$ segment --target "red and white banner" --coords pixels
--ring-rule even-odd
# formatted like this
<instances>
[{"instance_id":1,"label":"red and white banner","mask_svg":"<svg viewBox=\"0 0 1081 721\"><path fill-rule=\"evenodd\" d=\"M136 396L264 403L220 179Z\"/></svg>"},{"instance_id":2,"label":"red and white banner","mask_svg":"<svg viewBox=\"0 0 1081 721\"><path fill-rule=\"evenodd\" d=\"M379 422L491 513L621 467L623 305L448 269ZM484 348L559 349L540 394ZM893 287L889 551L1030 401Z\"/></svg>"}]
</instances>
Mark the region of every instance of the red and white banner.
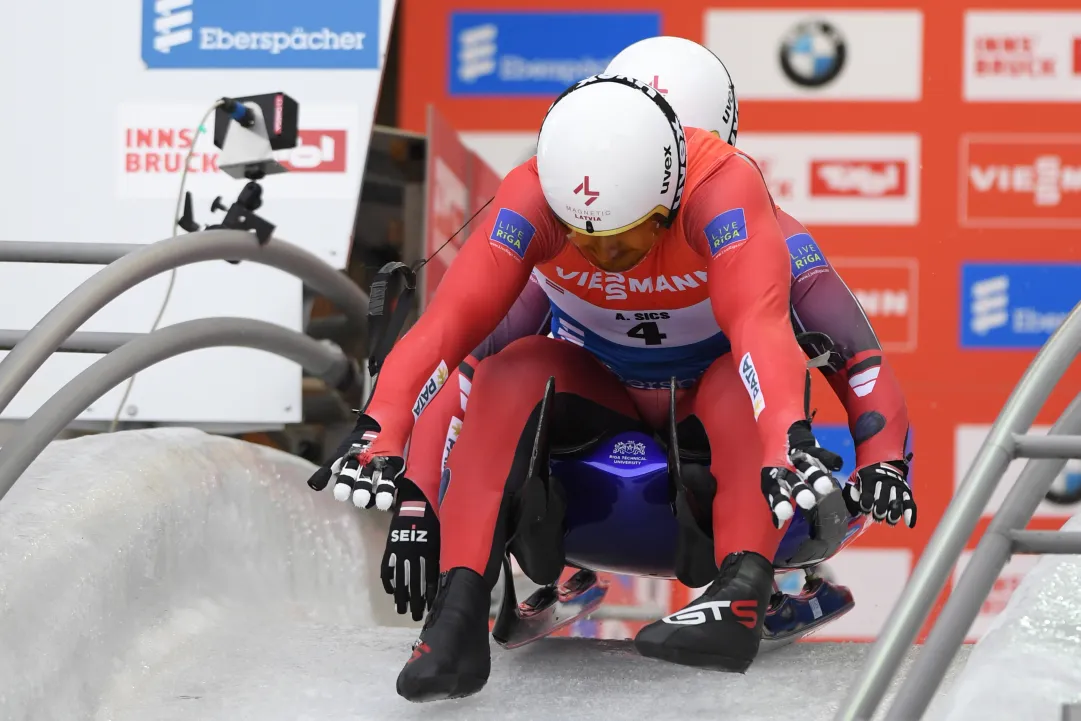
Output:
<instances>
[{"instance_id":1,"label":"red and white banner","mask_svg":"<svg viewBox=\"0 0 1081 721\"><path fill-rule=\"evenodd\" d=\"M963 135L961 142L961 182L960 223L972 227L1033 228L1081 228L1081 135L1026 134Z\"/></svg>"},{"instance_id":2,"label":"red and white banner","mask_svg":"<svg viewBox=\"0 0 1081 721\"><path fill-rule=\"evenodd\" d=\"M964 99L970 101L1077 103L1081 95L1081 12L1054 12L1026 9L1014 11L994 11L970 10L965 13L964 58Z\"/></svg>"},{"instance_id":3,"label":"red and white banner","mask_svg":"<svg viewBox=\"0 0 1081 721\"><path fill-rule=\"evenodd\" d=\"M776 202L804 224L822 226L879 225L902 226L916 225L919 221L920 175L920 137L914 134L817 134L757 133L747 132L739 135L739 148L750 155L760 166Z\"/></svg>"},{"instance_id":4,"label":"red and white banner","mask_svg":"<svg viewBox=\"0 0 1081 721\"><path fill-rule=\"evenodd\" d=\"M500 177L474 153L465 147L456 132L435 108L429 109L428 134L428 157L425 240L424 249L425 257L432 256L421 274L421 307L426 306L450 264L472 231L483 223L490 209L485 207L465 229L465 222L493 196L501 181Z\"/></svg>"},{"instance_id":5,"label":"red and white banner","mask_svg":"<svg viewBox=\"0 0 1081 721\"><path fill-rule=\"evenodd\" d=\"M356 105L305 106L302 113L298 144L295 148L276 152L275 156L290 172L267 177L263 182L267 198L356 200L358 190L352 169L362 162L368 139L361 136L361 108ZM119 106L116 154L117 196L122 199L176 199L181 173L195 134L194 123L203 111L194 106L133 104ZM218 195L236 197L238 180L218 170L219 149L213 144L213 126L209 124L198 137L189 162L186 187L196 199L209 201Z\"/></svg>"}]
</instances>

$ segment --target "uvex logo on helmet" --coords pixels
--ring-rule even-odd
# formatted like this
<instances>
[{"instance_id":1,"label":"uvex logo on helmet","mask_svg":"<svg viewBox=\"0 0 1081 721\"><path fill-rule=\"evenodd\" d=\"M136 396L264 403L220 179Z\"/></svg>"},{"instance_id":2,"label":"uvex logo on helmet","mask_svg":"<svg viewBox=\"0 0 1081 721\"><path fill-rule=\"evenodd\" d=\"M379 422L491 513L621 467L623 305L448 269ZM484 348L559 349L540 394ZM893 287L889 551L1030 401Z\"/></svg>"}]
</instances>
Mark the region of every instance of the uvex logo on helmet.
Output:
<instances>
[{"instance_id":1,"label":"uvex logo on helmet","mask_svg":"<svg viewBox=\"0 0 1081 721\"><path fill-rule=\"evenodd\" d=\"M725 141L730 145L735 146L738 132L738 103L735 96L734 85L730 84L725 109L721 120L727 125L730 123L729 137Z\"/></svg>"},{"instance_id":2,"label":"uvex logo on helmet","mask_svg":"<svg viewBox=\"0 0 1081 721\"><path fill-rule=\"evenodd\" d=\"M678 142L678 169L676 183L677 183L669 217L669 225L673 220L680 206L686 178L687 150L685 135L679 119L673 114L668 118ZM670 148L665 148L665 180L662 192L667 192L671 155Z\"/></svg>"}]
</instances>

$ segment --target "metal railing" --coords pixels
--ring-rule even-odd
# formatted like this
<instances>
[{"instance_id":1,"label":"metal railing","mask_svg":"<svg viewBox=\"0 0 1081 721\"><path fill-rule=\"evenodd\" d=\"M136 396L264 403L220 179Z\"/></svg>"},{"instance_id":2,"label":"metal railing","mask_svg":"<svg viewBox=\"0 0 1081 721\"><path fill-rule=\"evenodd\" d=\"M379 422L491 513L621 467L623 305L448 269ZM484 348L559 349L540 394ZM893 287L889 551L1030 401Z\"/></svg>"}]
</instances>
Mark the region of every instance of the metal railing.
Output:
<instances>
[{"instance_id":1,"label":"metal railing","mask_svg":"<svg viewBox=\"0 0 1081 721\"><path fill-rule=\"evenodd\" d=\"M0 242L0 262L29 262L109 264L74 290L58 304L28 333L0 363L0 411L4 410L29 379L72 333L110 302L134 286L161 273L194 263L215 260L245 260L273 267L295 276L324 295L344 312L361 329L366 327L368 296L349 279L313 254L274 237L265 245L260 245L253 234L234 230L209 230L171 238L145 246L104 245L77 243L56 243Z\"/></svg>"},{"instance_id":2,"label":"metal railing","mask_svg":"<svg viewBox=\"0 0 1081 721\"><path fill-rule=\"evenodd\" d=\"M984 602L1011 554L1081 554L1081 532L1037 532L1024 530L1068 458L1081 458L1081 397L1075 398L1046 436L1026 435L1047 398L1081 349L1081 304L1077 305L1036 356L1008 400L932 536L900 598L862 666L863 670L836 716L839 721L870 721L950 574L1010 462L1016 458L1040 459L1029 461L987 529L884 718L888 721L914 721L922 717Z\"/></svg>"},{"instance_id":3,"label":"metal railing","mask_svg":"<svg viewBox=\"0 0 1081 721\"><path fill-rule=\"evenodd\" d=\"M0 450L0 500L47 445L90 404L129 377L163 360L197 349L226 346L254 348L286 357L338 390L352 390L365 381L358 367L337 346L273 324L246 318L207 318L178 323L147 334L76 332L78 328L102 308L134 286L158 274L193 263L217 260L246 260L276 268L297 277L339 307L353 326L364 332L367 322L368 296L347 277L309 252L276 238L262 246L252 234L234 230L210 230L179 236L145 246L116 244L0 242L0 262L108 264L65 297L28 332L0 330L0 346L13 348L0 363L0 412L5 408L41 366L56 350L106 354L64 386L23 423Z\"/></svg>"}]
</instances>

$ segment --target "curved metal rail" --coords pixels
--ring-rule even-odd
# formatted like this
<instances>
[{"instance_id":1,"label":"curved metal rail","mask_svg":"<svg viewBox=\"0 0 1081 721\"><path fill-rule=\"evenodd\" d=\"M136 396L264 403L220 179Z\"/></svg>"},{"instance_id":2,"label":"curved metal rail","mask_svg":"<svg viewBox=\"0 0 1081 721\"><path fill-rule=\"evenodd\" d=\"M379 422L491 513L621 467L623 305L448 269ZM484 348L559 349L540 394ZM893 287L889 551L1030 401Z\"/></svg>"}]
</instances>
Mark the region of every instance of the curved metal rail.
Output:
<instances>
[{"instance_id":1,"label":"curved metal rail","mask_svg":"<svg viewBox=\"0 0 1081 721\"><path fill-rule=\"evenodd\" d=\"M226 346L252 348L277 354L298 363L310 374L321 378L334 387L344 388L359 382L357 367L338 347L264 321L240 318L213 318L193 320L172 325L132 340L98 360L70 381L35 412L0 449L0 500L6 494L25 470L57 435L95 400L128 378L163 360L194 350Z\"/></svg>"},{"instance_id":2,"label":"curved metal rail","mask_svg":"<svg viewBox=\"0 0 1081 721\"><path fill-rule=\"evenodd\" d=\"M273 267L296 276L340 307L359 328L366 327L368 296L343 274L305 250L276 238L261 246L253 234L234 230L209 230L171 238L126 252L123 246L110 245L96 251L102 260L118 253L124 253L74 290L50 311L0 362L0 412L6 408L25 384L42 365L79 327L110 302L138 284L161 273L194 263L215 260L245 260ZM7 248L22 262L34 257L34 249L22 244L8 244ZM59 262L60 252L46 243L38 243L38 252L52 262ZM0 261L9 260L11 256L0 255Z\"/></svg>"},{"instance_id":3,"label":"curved metal rail","mask_svg":"<svg viewBox=\"0 0 1081 721\"><path fill-rule=\"evenodd\" d=\"M863 665L863 669L836 717L840 721L867 721L871 719L950 574L1010 462L1016 458L1060 459L1053 461L1030 461L978 546L886 717L887 721L914 721L922 717L942 680L944 674L1003 567L1013 553L1081 553L1081 533L1053 532L1049 534L1023 530L1067 458L1081 458L1081 436L1063 434L1081 431L1081 399L1076 399L1055 424L1052 437L1025 436L1053 389L1081 349L1081 307L1080 303L1041 349L1010 396L930 540L897 603Z\"/></svg>"},{"instance_id":4,"label":"curved metal rail","mask_svg":"<svg viewBox=\"0 0 1081 721\"><path fill-rule=\"evenodd\" d=\"M72 334L59 345L57 351L63 352L97 354L104 354L112 351L126 343L145 335L144 333L126 333L114 332L78 331ZM24 331L17 331L6 329L0 329L0 350L10 350L16 347L28 334Z\"/></svg>"}]
</instances>

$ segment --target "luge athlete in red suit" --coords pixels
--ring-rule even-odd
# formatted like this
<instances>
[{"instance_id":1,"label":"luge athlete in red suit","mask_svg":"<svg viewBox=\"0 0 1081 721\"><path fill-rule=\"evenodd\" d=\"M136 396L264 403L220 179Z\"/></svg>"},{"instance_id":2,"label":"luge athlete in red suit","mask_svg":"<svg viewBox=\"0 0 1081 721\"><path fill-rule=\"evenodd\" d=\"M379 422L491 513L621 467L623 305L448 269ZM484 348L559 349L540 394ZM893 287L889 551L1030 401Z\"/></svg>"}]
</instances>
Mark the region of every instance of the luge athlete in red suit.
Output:
<instances>
[{"instance_id":1,"label":"luge athlete in red suit","mask_svg":"<svg viewBox=\"0 0 1081 721\"><path fill-rule=\"evenodd\" d=\"M551 375L558 393L551 426L563 434L593 436L600 429L641 427L664 402L663 391L632 392L638 386L661 388L672 376L684 390L681 415L698 417L710 442L713 475L720 479L713 505L715 553L721 572L698 601L738 606L742 611L696 627L657 623L642 630L636 642L641 653L684 662L743 671L756 656L773 579L772 558L795 503L807 508L834 485L824 466L835 466L836 456L818 447L805 412L805 361L789 321L790 259L772 201L755 163L706 130L684 130L671 107L655 89L626 76L594 76L574 85L554 103L541 127L537 157L511 171L497 192L490 220L467 240L425 313L387 359L362 424L360 440L339 469L358 493L379 496L404 470L404 446L425 403L424 389L440 382L500 323L535 271L564 299L554 310L562 339L534 336L518 340L480 365L473 379L469 417L450 459L451 483L441 508L442 544L440 587L413 656L397 680L400 695L418 700L474 693L489 675L488 609L511 519L510 499L523 478L535 432L538 402ZM642 310L639 288L673 288L662 305Z\"/></svg>"},{"instance_id":2,"label":"luge athlete in red suit","mask_svg":"<svg viewBox=\"0 0 1081 721\"><path fill-rule=\"evenodd\" d=\"M893 525L903 520L910 526L915 522L915 505L910 506L906 517L891 510L889 488L878 488L875 479L882 475L907 479L906 445L909 423L903 392L861 307L805 227L778 207L777 217L789 249L792 273L792 320L797 332L824 333L834 344L829 364L820 367L846 411L856 447L855 477L847 499L851 507ZM478 363L518 339L540 333L560 335L559 319L553 327L549 294L558 292L534 276L496 329L450 374L446 388L431 400L415 424L407 454L408 479L399 481L398 495L408 513L394 518L382 570L388 593L393 594L400 614L409 608L418 621L434 595L439 565L438 507L443 473L464 421L474 372ZM738 127L738 104L732 80L722 62L705 47L684 38L662 36L639 41L616 56L606 70L660 83L660 91L687 125L706 129L734 146ZM397 541L399 537L417 539L417 534L400 533L423 527L423 540ZM651 288L649 292L663 296L668 290Z\"/></svg>"},{"instance_id":3,"label":"luge athlete in red suit","mask_svg":"<svg viewBox=\"0 0 1081 721\"><path fill-rule=\"evenodd\" d=\"M791 514L790 494L804 505L815 499L807 485L827 479L811 456L818 454L803 412L802 360L788 321L789 258L772 204L752 163L706 133L691 130L684 146L678 124L659 95L626 78L605 78L577 86L556 103L543 128L540 157L511 173L497 197L498 211L485 234L470 240L439 294L447 298L454 272L469 257L470 270L491 270L513 278L516 262L525 269L517 284L493 283L492 303L500 315L484 317L466 272L458 274L454 308L466 304L477 325L450 329L466 335L486 321L490 329L524 284L530 268L563 302L552 299L560 341L534 337L517 342L481 366L475 379L471 417L450 465L455 478L466 472L470 488L452 482L443 510L445 548L443 566L449 570L414 657L400 678L398 690L413 698L467 693L487 679L486 622L478 645L469 618L469 601L485 596L480 621L487 621L487 585L479 577L491 568L493 537L500 541L502 504L516 461L514 443L490 441L494 431L528 427L536 396L516 404L511 397L531 378L555 374L567 415L584 427L597 422L609 425L651 418L652 398L634 389L661 385L673 371L688 389L680 405L700 419L711 439L715 474L726 479L715 506L717 553L722 573L702 598L743 604L759 620L746 626L746 614L695 629L658 625L645 629L638 639L641 651L678 661L742 669L754 658L763 602L771 587L770 557L780 536L775 527ZM645 100L665 118L672 137L660 162L672 198L640 193L589 209L604 193L583 177L560 211L560 189L544 182L546 164L558 185L567 171L566 118L581 117L589 105L645 114ZM390 389L385 377L365 419L355 463L340 466L356 497L389 485L401 471L400 445L412 422L396 424L394 406L403 405L418 414L425 398L400 400L447 376L445 357L455 358L470 346L431 326L422 332L423 320L388 360L386 375L411 361L401 353L413 338L444 356L425 367L412 389ZM759 471L770 506L753 511L748 490ZM633 296L647 288L672 291L671 302L645 303ZM626 166L608 174L616 186L635 187L633 174ZM684 149L689 162L685 172L672 153ZM438 296L429 316L451 305ZM652 223L655 215L665 218L666 233ZM656 322L640 322L643 307ZM566 227L578 232L568 245ZM476 416L495 421L485 429ZM546 130L556 139L546 148ZM578 97L587 98L561 114ZM678 217L680 189L685 201ZM639 148L637 164L648 154Z\"/></svg>"}]
</instances>

